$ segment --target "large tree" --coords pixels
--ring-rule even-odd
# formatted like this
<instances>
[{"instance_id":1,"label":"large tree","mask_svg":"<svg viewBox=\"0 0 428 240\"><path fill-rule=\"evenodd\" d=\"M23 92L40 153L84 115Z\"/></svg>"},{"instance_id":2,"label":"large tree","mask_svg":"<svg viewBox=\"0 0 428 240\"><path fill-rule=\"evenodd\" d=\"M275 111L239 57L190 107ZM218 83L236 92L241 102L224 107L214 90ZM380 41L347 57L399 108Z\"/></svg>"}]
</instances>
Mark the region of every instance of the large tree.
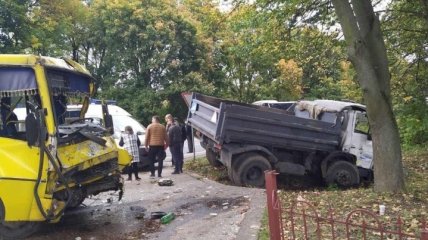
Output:
<instances>
[{"instance_id":1,"label":"large tree","mask_svg":"<svg viewBox=\"0 0 428 240\"><path fill-rule=\"evenodd\" d=\"M373 138L375 190L380 191L400 191L404 189L404 185L400 139L397 125L392 108L390 88L390 73L388 67L388 61L379 19L375 14L370 0L332 0L336 13L343 31L348 48L348 55L356 70L358 79L363 92L363 96L365 100Z\"/></svg>"}]
</instances>

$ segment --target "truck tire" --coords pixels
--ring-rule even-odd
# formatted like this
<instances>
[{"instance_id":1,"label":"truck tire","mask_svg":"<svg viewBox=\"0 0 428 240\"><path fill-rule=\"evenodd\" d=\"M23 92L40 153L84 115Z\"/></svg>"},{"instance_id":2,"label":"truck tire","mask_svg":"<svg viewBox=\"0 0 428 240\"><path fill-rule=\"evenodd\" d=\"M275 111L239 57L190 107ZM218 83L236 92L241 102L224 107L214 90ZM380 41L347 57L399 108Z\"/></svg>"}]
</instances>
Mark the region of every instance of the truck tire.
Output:
<instances>
[{"instance_id":1,"label":"truck tire","mask_svg":"<svg viewBox=\"0 0 428 240\"><path fill-rule=\"evenodd\" d=\"M237 176L237 172L239 165L240 167L240 162L242 162L247 156L248 158L247 154L241 154L233 157L231 166L228 170L228 176L232 183L236 185L240 185L240 182L238 177Z\"/></svg>"},{"instance_id":2,"label":"truck tire","mask_svg":"<svg viewBox=\"0 0 428 240\"><path fill-rule=\"evenodd\" d=\"M211 166L215 167L219 167L222 166L222 163L218 160L217 155L217 153L212 150L208 148L206 150L206 157Z\"/></svg>"},{"instance_id":3,"label":"truck tire","mask_svg":"<svg viewBox=\"0 0 428 240\"><path fill-rule=\"evenodd\" d=\"M259 154L254 153L252 154L246 154L246 157L239 162L239 166L237 166L236 176L234 176L234 181L235 179L237 185L248 186L260 187L264 187L265 183L264 172L272 169L271 165L266 158Z\"/></svg>"},{"instance_id":4,"label":"truck tire","mask_svg":"<svg viewBox=\"0 0 428 240\"><path fill-rule=\"evenodd\" d=\"M357 168L352 163L345 161L338 161L333 163L328 167L328 169L326 175L326 181L328 185L332 184L336 184L340 187L343 188L347 188L358 185L360 181L359 173Z\"/></svg>"}]
</instances>

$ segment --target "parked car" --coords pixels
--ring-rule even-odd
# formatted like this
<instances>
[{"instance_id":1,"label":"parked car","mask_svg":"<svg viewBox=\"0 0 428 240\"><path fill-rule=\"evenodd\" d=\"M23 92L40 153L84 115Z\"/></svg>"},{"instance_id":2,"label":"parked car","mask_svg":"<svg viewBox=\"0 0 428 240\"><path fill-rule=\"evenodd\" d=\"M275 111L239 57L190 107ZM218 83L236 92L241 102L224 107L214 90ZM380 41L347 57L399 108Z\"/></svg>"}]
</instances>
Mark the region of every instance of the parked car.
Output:
<instances>
[{"instance_id":1,"label":"parked car","mask_svg":"<svg viewBox=\"0 0 428 240\"><path fill-rule=\"evenodd\" d=\"M271 108L281 109L283 110L287 110L291 109L296 102L294 101L288 101L280 102L276 100L261 100L251 103L254 105L263 106Z\"/></svg>"}]
</instances>

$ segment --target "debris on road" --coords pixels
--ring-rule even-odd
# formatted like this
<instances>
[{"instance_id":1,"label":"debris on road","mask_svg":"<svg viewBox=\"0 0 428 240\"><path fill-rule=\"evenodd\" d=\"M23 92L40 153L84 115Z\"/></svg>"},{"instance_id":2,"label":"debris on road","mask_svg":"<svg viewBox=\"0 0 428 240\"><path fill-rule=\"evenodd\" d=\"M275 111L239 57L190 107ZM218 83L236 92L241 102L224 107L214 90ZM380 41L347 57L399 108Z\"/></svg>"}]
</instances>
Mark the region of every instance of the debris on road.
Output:
<instances>
[{"instance_id":1,"label":"debris on road","mask_svg":"<svg viewBox=\"0 0 428 240\"><path fill-rule=\"evenodd\" d=\"M166 215L168 214L165 212L158 211L156 212L152 212L151 215L151 219L160 219Z\"/></svg>"},{"instance_id":2,"label":"debris on road","mask_svg":"<svg viewBox=\"0 0 428 240\"><path fill-rule=\"evenodd\" d=\"M173 240L184 239L198 239L202 236L212 236L218 234L226 233L222 238L226 240L236 239L240 227L244 225L242 221L248 214L250 203L250 192L257 189L245 189L223 185L207 185L192 177L183 174L181 179L171 178L174 182L174 187L158 187L158 178L154 184L147 178L140 181L144 188L133 183L125 194L125 197L121 205L112 194L103 194L84 201L88 207L80 208L75 211L66 213L68 220L58 224L56 229L44 228L38 236L34 236L31 240L57 239L66 239L71 236L73 240L78 236L82 239L89 239L94 236L98 239L106 239L129 240L140 239L144 240L153 239L169 239ZM174 213L175 218L162 224L161 219L169 213ZM249 231L253 234L258 231L249 227L258 224L251 222L246 222L247 226L245 231ZM112 198L113 202L109 204L107 198ZM206 228L207 223L214 227ZM183 237L178 239L175 235ZM209 195L205 192L209 190ZM263 194L261 199L265 199Z\"/></svg>"},{"instance_id":3,"label":"debris on road","mask_svg":"<svg viewBox=\"0 0 428 240\"><path fill-rule=\"evenodd\" d=\"M138 206L131 206L130 209L135 215L135 218L138 219L144 219L145 215L145 213L147 210L146 208Z\"/></svg>"},{"instance_id":4,"label":"debris on road","mask_svg":"<svg viewBox=\"0 0 428 240\"><path fill-rule=\"evenodd\" d=\"M171 222L171 221L175 219L175 214L171 212L172 213L169 213L162 217L160 220L162 224L167 224Z\"/></svg>"},{"instance_id":5,"label":"debris on road","mask_svg":"<svg viewBox=\"0 0 428 240\"><path fill-rule=\"evenodd\" d=\"M171 186L173 185L173 181L172 180L168 178L163 178L165 179L161 179L158 181L158 185L161 186Z\"/></svg>"}]
</instances>

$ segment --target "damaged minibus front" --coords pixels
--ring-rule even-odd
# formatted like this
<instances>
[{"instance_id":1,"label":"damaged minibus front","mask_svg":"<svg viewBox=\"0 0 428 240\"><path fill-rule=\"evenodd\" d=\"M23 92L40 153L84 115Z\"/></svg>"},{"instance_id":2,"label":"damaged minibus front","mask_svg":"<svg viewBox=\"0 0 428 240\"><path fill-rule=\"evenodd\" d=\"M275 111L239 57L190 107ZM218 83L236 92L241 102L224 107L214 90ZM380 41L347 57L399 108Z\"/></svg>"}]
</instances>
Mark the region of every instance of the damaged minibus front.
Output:
<instances>
[{"instance_id":1,"label":"damaged minibus front","mask_svg":"<svg viewBox=\"0 0 428 240\"><path fill-rule=\"evenodd\" d=\"M104 113L105 128L87 121L84 117L91 95L95 92L93 79L85 68L74 61L29 55L0 55L0 86L1 108L0 135L0 238L13 239L25 237L36 231L41 222L58 222L66 208L78 207L87 196L113 190L122 192L123 181L119 172L130 163L130 156L126 151L118 149L111 136L112 122L106 107ZM66 119L67 104L83 104L79 119Z\"/></svg>"}]
</instances>

